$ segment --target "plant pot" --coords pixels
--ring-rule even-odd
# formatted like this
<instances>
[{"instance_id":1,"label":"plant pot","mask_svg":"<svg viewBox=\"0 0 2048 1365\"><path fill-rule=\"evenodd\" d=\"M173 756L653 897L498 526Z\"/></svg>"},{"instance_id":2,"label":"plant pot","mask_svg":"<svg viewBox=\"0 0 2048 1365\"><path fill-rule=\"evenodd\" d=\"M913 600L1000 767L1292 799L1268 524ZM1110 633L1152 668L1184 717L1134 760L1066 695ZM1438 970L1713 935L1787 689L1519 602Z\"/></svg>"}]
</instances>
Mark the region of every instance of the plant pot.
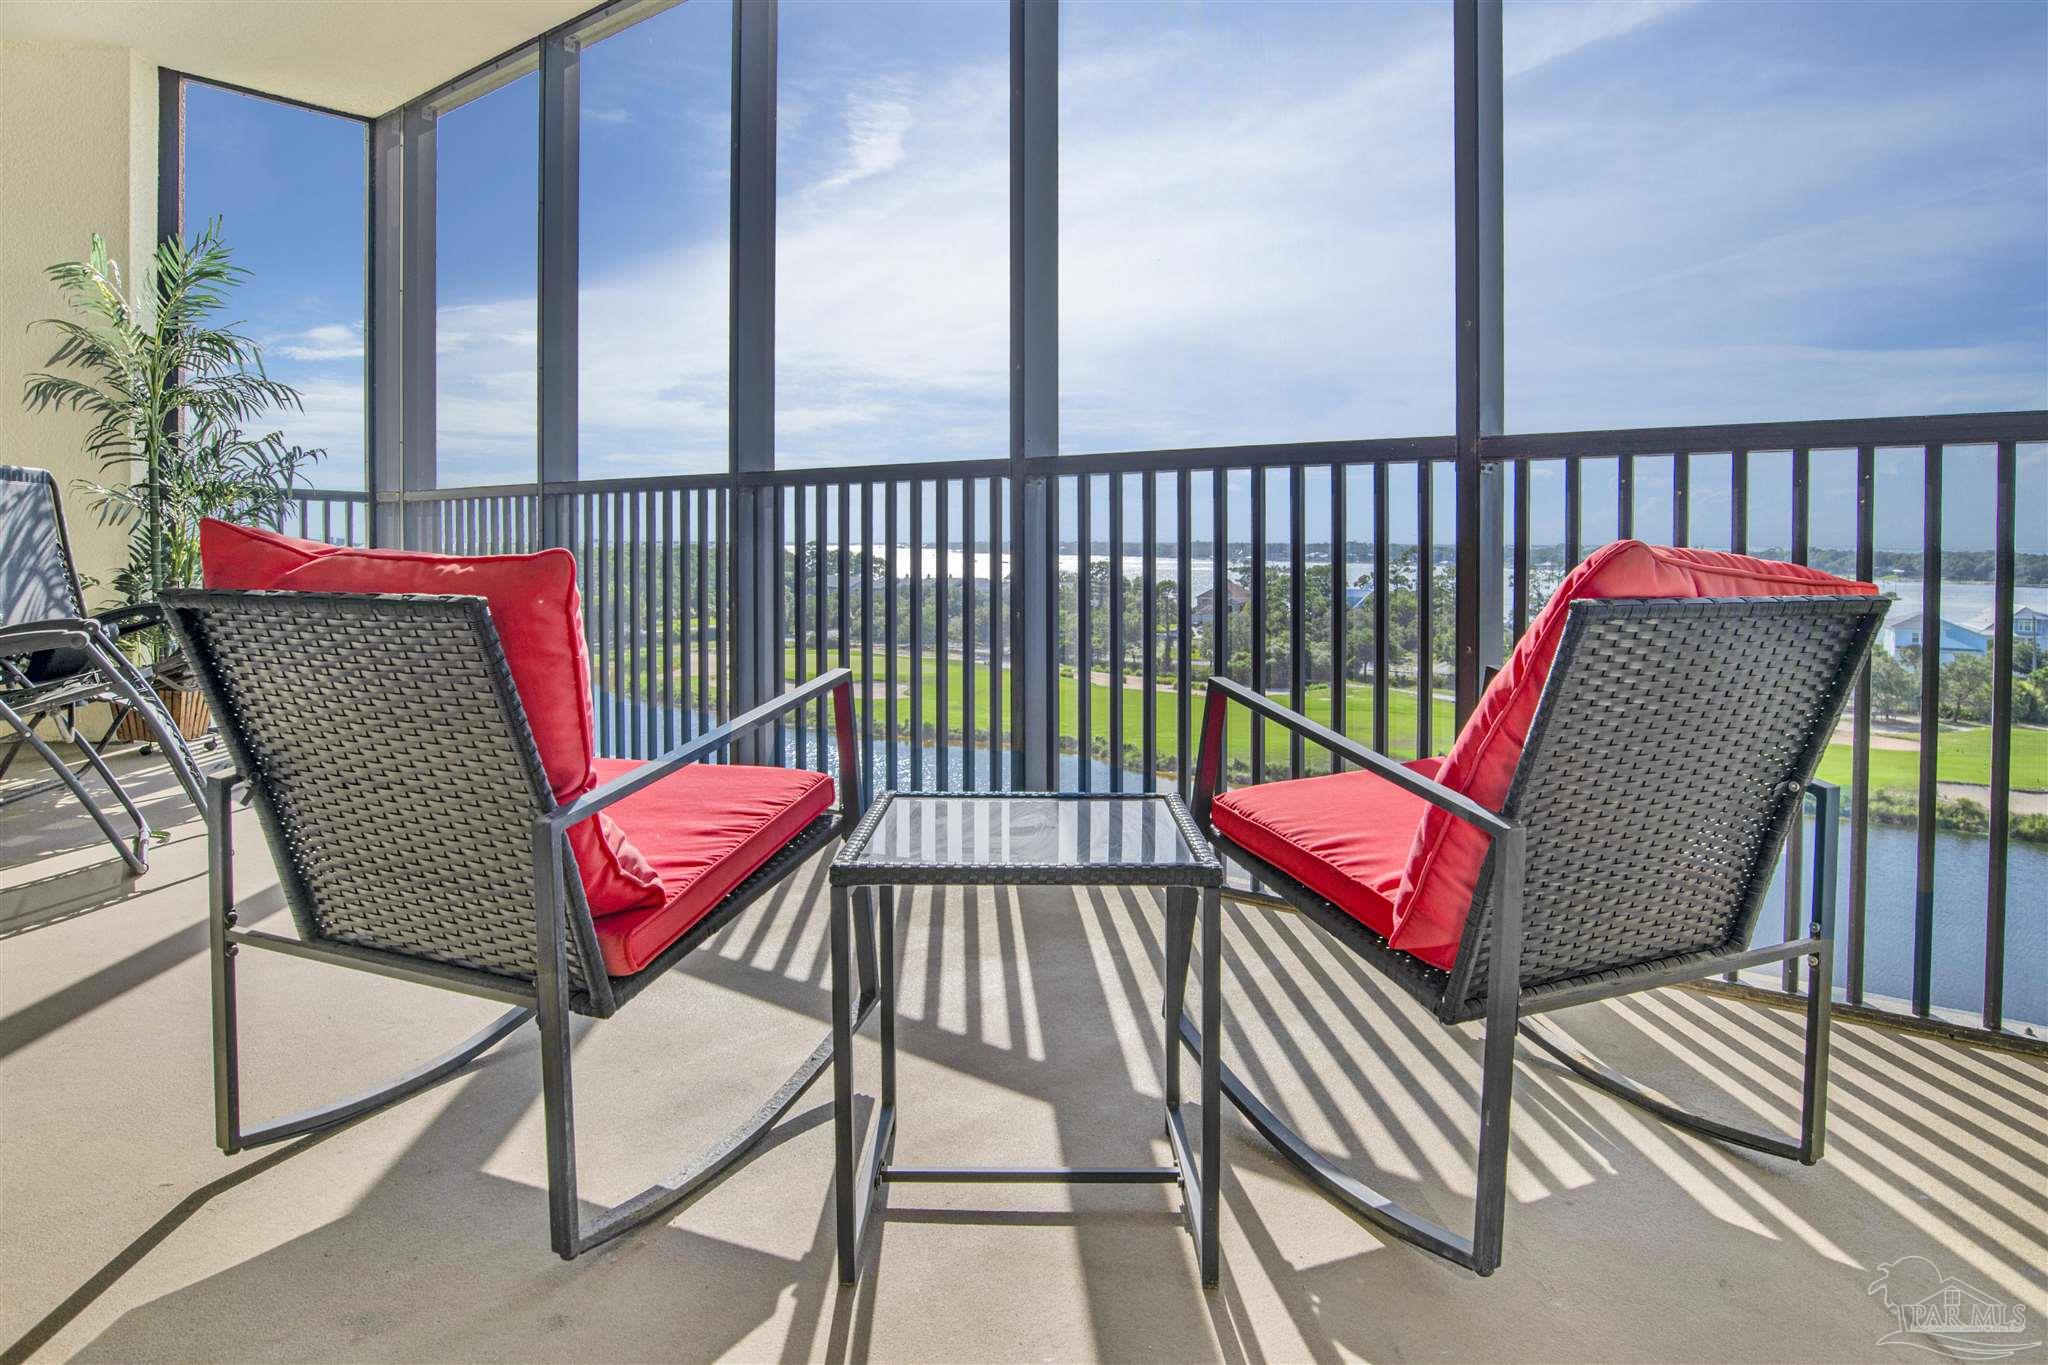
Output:
<instances>
[{"instance_id":1,"label":"plant pot","mask_svg":"<svg viewBox=\"0 0 2048 1365\"><path fill-rule=\"evenodd\" d=\"M199 739L211 727L212 717L204 695L196 689L173 688L159 684L156 691L181 736L189 742ZM142 742L153 738L143 720L131 711L122 720L116 732L116 739L123 742Z\"/></svg>"}]
</instances>

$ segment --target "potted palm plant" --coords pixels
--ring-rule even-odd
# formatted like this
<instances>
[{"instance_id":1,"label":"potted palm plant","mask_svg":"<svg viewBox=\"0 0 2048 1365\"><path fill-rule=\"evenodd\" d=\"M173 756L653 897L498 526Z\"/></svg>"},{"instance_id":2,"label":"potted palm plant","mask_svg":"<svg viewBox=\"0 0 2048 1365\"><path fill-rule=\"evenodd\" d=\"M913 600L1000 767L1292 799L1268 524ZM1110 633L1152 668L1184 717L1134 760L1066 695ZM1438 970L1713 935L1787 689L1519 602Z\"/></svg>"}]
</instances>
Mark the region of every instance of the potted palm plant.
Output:
<instances>
[{"instance_id":1,"label":"potted palm plant","mask_svg":"<svg viewBox=\"0 0 2048 1365\"><path fill-rule=\"evenodd\" d=\"M60 335L45 372L27 376L23 400L29 411L83 412L94 419L85 443L102 468L102 481L80 480L103 520L127 528L130 553L110 584L123 604L152 602L164 588L199 583L198 527L203 517L274 526L281 521L303 469L325 452L288 443L281 429L261 430L276 411L304 407L297 389L266 374L259 344L218 319L230 291L247 276L231 259L217 219L188 242L166 237L143 275L127 288L102 236L93 234L86 260L55 264L46 272L64 297L71 315L42 322ZM166 703L188 737L203 732L209 720L199 694L162 684ZM152 659L170 646L161 630L123 637Z\"/></svg>"}]
</instances>

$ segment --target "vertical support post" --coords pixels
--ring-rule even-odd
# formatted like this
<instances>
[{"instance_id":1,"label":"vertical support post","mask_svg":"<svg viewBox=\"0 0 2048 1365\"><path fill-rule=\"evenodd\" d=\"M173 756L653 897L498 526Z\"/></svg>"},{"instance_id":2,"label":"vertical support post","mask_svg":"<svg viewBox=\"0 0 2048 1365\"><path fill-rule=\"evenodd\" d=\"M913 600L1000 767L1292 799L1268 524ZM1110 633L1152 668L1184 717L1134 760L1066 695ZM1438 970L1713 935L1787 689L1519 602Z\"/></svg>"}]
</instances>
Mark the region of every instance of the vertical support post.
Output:
<instances>
[{"instance_id":1,"label":"vertical support post","mask_svg":"<svg viewBox=\"0 0 2048 1365\"><path fill-rule=\"evenodd\" d=\"M217 1147L230 1156L240 1150L238 1030L234 955L237 949L226 938L235 921L232 826L236 777L231 773L209 778L207 831L209 878L208 918L211 977L213 1069Z\"/></svg>"},{"instance_id":2,"label":"vertical support post","mask_svg":"<svg viewBox=\"0 0 2048 1365\"><path fill-rule=\"evenodd\" d=\"M536 996L541 1045L544 1121L552 1247L564 1260L573 1259L580 1249L569 1024L563 851L567 838L543 815L532 826L536 928Z\"/></svg>"},{"instance_id":3,"label":"vertical support post","mask_svg":"<svg viewBox=\"0 0 2048 1365\"><path fill-rule=\"evenodd\" d=\"M183 238L184 225L185 97L183 76L167 68L159 68L158 89L158 170L155 238L159 243L168 238Z\"/></svg>"},{"instance_id":4,"label":"vertical support post","mask_svg":"<svg viewBox=\"0 0 2048 1365\"><path fill-rule=\"evenodd\" d=\"M774 542L773 487L747 476L771 473L774 468L774 394L776 105L778 8L775 0L743 0L734 7L732 175L730 238L729 469L734 481L732 524L733 609L720 620L731 625L732 715L765 701L780 642L772 638L773 603L780 591L780 549ZM749 735L736 757L745 762L757 757L755 737Z\"/></svg>"},{"instance_id":5,"label":"vertical support post","mask_svg":"<svg viewBox=\"0 0 2048 1365\"><path fill-rule=\"evenodd\" d=\"M557 494L553 485L573 483L579 475L578 345L579 191L580 106L579 39L557 33L542 40L540 48L540 202L538 284L539 335L537 424L539 447L537 471L540 531L544 547L567 546L569 529L567 493ZM634 526L628 536L643 534L645 527Z\"/></svg>"},{"instance_id":6,"label":"vertical support post","mask_svg":"<svg viewBox=\"0 0 2048 1365\"><path fill-rule=\"evenodd\" d=\"M403 489L405 436L404 213L408 176L407 113L401 109L374 120L369 131L368 214L369 218L365 380L367 412L366 487L370 493L369 543L376 546L401 545L399 503L384 500Z\"/></svg>"},{"instance_id":7,"label":"vertical support post","mask_svg":"<svg viewBox=\"0 0 2048 1365\"><path fill-rule=\"evenodd\" d=\"M1055 786L1054 700L1056 696L1057 527L1052 522L1050 476L1030 474L1028 460L1058 455L1058 5L1011 0L1011 168L1010 288L1012 567L1011 657L1013 786L1021 790L1048 790Z\"/></svg>"},{"instance_id":8,"label":"vertical support post","mask_svg":"<svg viewBox=\"0 0 2048 1365\"><path fill-rule=\"evenodd\" d=\"M1500 0L1457 0L1454 13L1457 473L1455 527L1457 554L1455 689L1459 724L1470 714L1489 675L1504 661L1504 472L1499 462L1483 459L1483 438L1503 433L1504 310L1502 101L1503 75Z\"/></svg>"},{"instance_id":9,"label":"vertical support post","mask_svg":"<svg viewBox=\"0 0 2048 1365\"><path fill-rule=\"evenodd\" d=\"M398 492L429 490L437 486L436 431L436 111L428 105L413 105L404 110L404 171L401 194L402 309L400 316L402 374L399 387L403 436ZM392 537L379 542L397 548L434 548L430 519L401 504L394 509Z\"/></svg>"}]
</instances>

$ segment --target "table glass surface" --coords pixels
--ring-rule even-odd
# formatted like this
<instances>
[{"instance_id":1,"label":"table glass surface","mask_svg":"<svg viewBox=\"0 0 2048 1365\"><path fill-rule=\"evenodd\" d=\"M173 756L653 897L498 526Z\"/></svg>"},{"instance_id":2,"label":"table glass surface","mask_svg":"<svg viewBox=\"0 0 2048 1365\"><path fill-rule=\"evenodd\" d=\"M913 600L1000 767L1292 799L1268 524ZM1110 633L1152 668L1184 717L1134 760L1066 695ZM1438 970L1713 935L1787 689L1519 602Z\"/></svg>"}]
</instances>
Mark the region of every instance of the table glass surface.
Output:
<instances>
[{"instance_id":1,"label":"table glass surface","mask_svg":"<svg viewBox=\"0 0 2048 1365\"><path fill-rule=\"evenodd\" d=\"M1088 799L986 794L963 796L900 794L891 796L870 838L854 860L861 866L973 867L998 868L1021 865L1199 867L1208 863L1207 848L1198 853L1190 847L1166 801L1162 797Z\"/></svg>"}]
</instances>

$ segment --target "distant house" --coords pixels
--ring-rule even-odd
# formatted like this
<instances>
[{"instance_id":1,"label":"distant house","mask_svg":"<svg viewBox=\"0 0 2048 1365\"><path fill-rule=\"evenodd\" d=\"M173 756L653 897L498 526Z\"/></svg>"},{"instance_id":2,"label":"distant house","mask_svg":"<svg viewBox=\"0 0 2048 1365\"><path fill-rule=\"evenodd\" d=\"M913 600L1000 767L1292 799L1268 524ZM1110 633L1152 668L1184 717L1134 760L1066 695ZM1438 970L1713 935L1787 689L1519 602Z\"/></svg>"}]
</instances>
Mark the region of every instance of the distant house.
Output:
<instances>
[{"instance_id":1,"label":"distant house","mask_svg":"<svg viewBox=\"0 0 2048 1365\"><path fill-rule=\"evenodd\" d=\"M1244 608L1250 601L1249 591L1233 579L1226 576L1224 583L1228 612L1233 615ZM1215 590L1211 588L1198 595L1193 610L1198 619L1211 619L1215 608Z\"/></svg>"},{"instance_id":2,"label":"distant house","mask_svg":"<svg viewBox=\"0 0 2048 1365\"><path fill-rule=\"evenodd\" d=\"M1940 645L1940 663L1947 664L1966 655L1983 655L1990 651L1991 638L1988 633L1942 619L1939 623ZM1888 648L1895 657L1907 650L1917 650L1923 647L1923 614L1915 613L1887 623Z\"/></svg>"},{"instance_id":3,"label":"distant house","mask_svg":"<svg viewBox=\"0 0 2048 1365\"><path fill-rule=\"evenodd\" d=\"M2013 629L2016 640L2030 641L2048 648L2048 614L2030 606L2020 606L2015 609L2013 616Z\"/></svg>"}]
</instances>

